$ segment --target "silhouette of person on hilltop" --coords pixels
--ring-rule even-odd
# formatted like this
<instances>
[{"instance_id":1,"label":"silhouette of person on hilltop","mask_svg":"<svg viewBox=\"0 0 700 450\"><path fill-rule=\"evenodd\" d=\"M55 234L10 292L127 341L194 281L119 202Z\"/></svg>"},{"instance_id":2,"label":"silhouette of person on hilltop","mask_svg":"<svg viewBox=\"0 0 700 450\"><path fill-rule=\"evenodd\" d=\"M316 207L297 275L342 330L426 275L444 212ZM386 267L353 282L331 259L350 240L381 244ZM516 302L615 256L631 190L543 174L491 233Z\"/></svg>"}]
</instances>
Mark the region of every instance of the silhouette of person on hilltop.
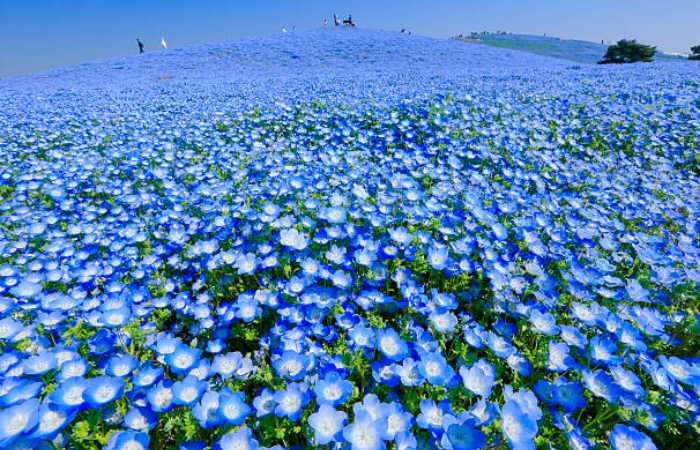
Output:
<instances>
[{"instance_id":1,"label":"silhouette of person on hilltop","mask_svg":"<svg viewBox=\"0 0 700 450\"><path fill-rule=\"evenodd\" d=\"M139 48L139 53L142 54L144 53L144 45L140 38L136 38L137 43Z\"/></svg>"}]
</instances>

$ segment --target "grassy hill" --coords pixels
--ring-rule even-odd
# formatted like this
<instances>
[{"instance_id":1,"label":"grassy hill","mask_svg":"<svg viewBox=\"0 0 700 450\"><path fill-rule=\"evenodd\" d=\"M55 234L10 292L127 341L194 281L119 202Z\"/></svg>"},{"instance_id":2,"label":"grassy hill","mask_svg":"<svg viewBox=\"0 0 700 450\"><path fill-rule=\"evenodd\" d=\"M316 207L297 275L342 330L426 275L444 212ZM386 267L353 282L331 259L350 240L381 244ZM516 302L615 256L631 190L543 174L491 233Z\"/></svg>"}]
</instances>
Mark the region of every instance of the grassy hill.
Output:
<instances>
[{"instance_id":1,"label":"grassy hill","mask_svg":"<svg viewBox=\"0 0 700 450\"><path fill-rule=\"evenodd\" d=\"M482 37L481 42L489 46L524 51L540 55L554 57L582 63L595 63L601 60L607 49L607 45L593 42L570 39L563 39L555 37L513 34L488 34ZM654 59L667 61L684 59L680 57L658 52Z\"/></svg>"}]
</instances>

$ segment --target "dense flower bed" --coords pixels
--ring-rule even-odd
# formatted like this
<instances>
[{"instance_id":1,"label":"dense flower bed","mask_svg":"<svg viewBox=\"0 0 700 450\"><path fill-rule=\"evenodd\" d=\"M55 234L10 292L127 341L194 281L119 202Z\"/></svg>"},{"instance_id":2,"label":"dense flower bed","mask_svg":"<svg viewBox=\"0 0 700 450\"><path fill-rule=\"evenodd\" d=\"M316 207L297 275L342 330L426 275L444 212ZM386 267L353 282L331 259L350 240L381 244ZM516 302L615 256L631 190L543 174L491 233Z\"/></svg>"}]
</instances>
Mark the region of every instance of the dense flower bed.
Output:
<instances>
[{"instance_id":1,"label":"dense flower bed","mask_svg":"<svg viewBox=\"0 0 700 450\"><path fill-rule=\"evenodd\" d=\"M497 49L381 33L332 31L300 34L118 60L0 82L0 402L0 448L202 449L325 448L378 449L576 448L611 447L618 449L693 448L700 437L700 307L699 176L700 94L694 65L660 64L629 68L583 67Z\"/></svg>"}]
</instances>

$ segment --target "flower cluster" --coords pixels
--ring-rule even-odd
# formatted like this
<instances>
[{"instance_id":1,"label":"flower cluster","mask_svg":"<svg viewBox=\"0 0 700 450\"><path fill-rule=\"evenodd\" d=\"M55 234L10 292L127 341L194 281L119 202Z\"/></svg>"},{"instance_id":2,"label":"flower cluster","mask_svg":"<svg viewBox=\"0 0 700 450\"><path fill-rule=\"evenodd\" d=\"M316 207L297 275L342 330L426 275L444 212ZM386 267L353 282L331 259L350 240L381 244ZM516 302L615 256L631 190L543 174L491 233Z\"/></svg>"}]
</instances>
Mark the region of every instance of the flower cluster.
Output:
<instances>
[{"instance_id":1,"label":"flower cluster","mask_svg":"<svg viewBox=\"0 0 700 450\"><path fill-rule=\"evenodd\" d=\"M360 450L436 448L458 450L499 447L652 449L694 443L700 438L700 223L700 103L694 66L668 62L632 68L582 67L516 52L386 33L331 30L297 34L112 61L2 82L0 126L0 448L204 449L341 448Z\"/></svg>"}]
</instances>

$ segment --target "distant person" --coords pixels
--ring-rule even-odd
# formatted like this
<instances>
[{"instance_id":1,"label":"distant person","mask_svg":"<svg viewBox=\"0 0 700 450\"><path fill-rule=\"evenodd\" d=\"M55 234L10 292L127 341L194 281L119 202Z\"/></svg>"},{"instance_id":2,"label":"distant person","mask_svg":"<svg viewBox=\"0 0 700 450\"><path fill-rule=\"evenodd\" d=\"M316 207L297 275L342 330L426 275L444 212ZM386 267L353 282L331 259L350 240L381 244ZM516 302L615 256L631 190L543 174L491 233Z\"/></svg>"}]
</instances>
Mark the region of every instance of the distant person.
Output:
<instances>
[{"instance_id":1,"label":"distant person","mask_svg":"<svg viewBox=\"0 0 700 450\"><path fill-rule=\"evenodd\" d=\"M160 43L162 49L167 49L167 44L166 40L162 36Z\"/></svg>"},{"instance_id":2,"label":"distant person","mask_svg":"<svg viewBox=\"0 0 700 450\"><path fill-rule=\"evenodd\" d=\"M139 53L142 54L144 53L144 45L140 38L138 38L136 39L139 49Z\"/></svg>"},{"instance_id":3,"label":"distant person","mask_svg":"<svg viewBox=\"0 0 700 450\"><path fill-rule=\"evenodd\" d=\"M322 24L322 25L324 29L328 27L328 22L327 18L324 18Z\"/></svg>"},{"instance_id":4,"label":"distant person","mask_svg":"<svg viewBox=\"0 0 700 450\"><path fill-rule=\"evenodd\" d=\"M343 24L346 25L348 25L352 27L355 27L356 25L353 20L351 14L349 14L348 19L343 20Z\"/></svg>"}]
</instances>

